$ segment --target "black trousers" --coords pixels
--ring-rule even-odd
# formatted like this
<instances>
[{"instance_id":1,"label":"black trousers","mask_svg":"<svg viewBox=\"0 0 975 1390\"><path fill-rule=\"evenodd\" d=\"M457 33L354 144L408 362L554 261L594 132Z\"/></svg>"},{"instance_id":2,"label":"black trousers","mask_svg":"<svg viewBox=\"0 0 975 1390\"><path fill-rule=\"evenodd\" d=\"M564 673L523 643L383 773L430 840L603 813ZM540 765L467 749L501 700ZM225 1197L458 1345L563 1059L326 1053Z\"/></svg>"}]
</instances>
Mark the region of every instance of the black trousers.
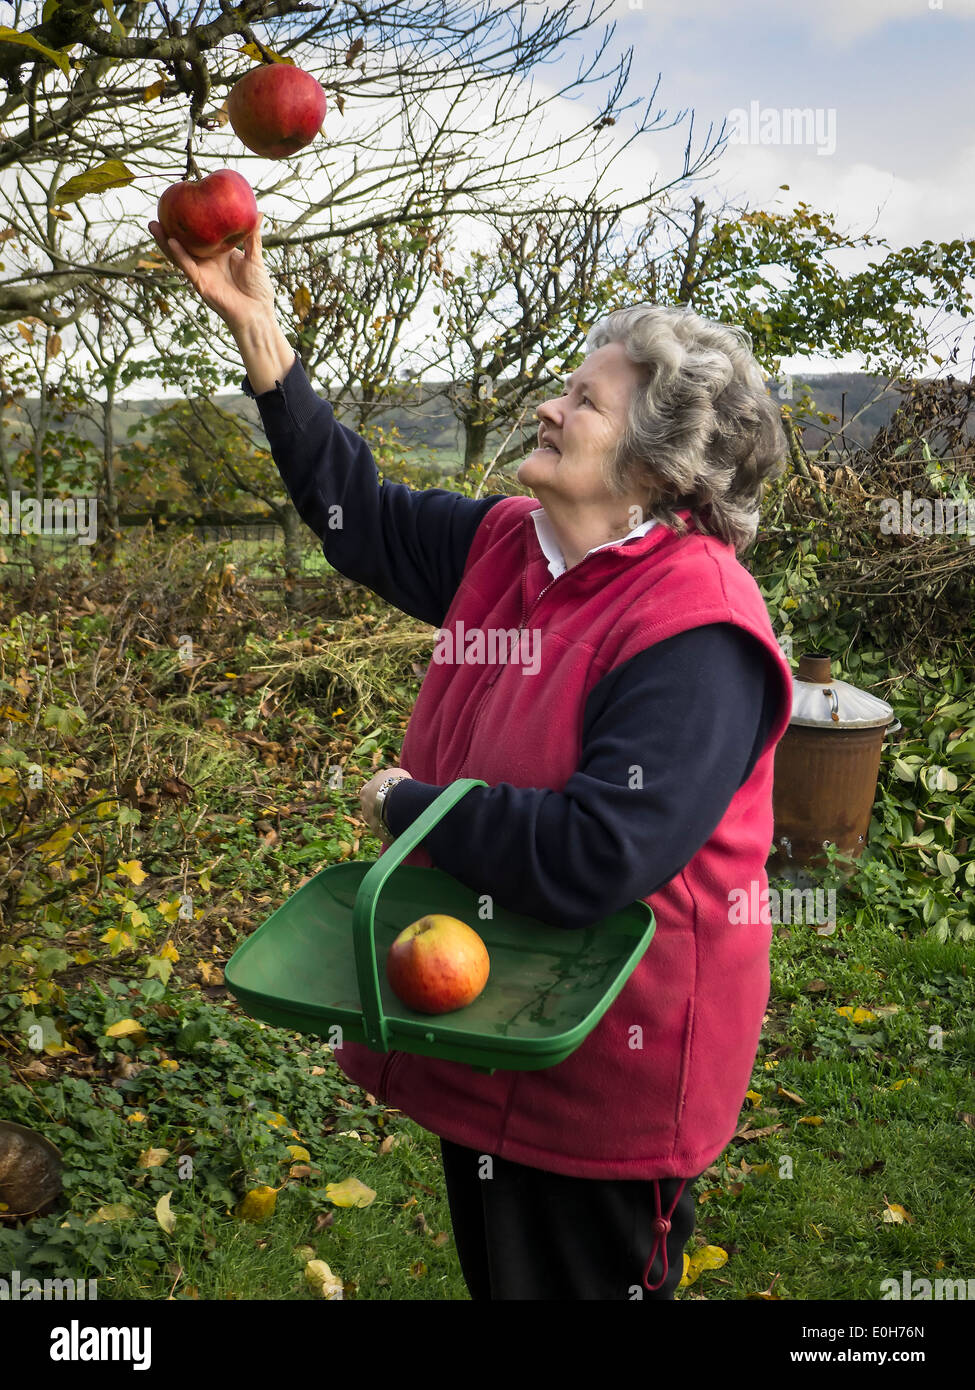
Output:
<instances>
[{"instance_id":1,"label":"black trousers","mask_svg":"<svg viewBox=\"0 0 975 1390\"><path fill-rule=\"evenodd\" d=\"M643 1180L595 1180L561 1175L490 1156L490 1176L484 1175L487 1156L441 1138L440 1143L453 1230L462 1271L472 1300L672 1300L683 1273L683 1251L694 1230L694 1177L659 1179L659 1216L670 1219L670 1230L662 1240L653 1232L658 1213L656 1183ZM648 1274L647 1267L656 1239L657 1251ZM666 1249L667 1273L661 1284Z\"/></svg>"}]
</instances>

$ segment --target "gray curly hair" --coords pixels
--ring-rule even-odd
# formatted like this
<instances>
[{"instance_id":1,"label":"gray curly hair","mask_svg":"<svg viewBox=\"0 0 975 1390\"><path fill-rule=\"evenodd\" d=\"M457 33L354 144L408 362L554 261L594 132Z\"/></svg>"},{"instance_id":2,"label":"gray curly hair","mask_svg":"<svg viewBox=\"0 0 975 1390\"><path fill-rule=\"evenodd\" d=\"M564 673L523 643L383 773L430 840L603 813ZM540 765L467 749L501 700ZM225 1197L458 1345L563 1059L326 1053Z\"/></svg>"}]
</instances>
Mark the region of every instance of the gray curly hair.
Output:
<instances>
[{"instance_id":1,"label":"gray curly hair","mask_svg":"<svg viewBox=\"0 0 975 1390\"><path fill-rule=\"evenodd\" d=\"M689 308L643 304L615 311L596 323L587 336L587 350L594 351L610 342L620 343L632 361L649 369L649 382L632 393L626 425L605 479L615 497L648 488L648 514L682 535L687 530L676 510L689 507L698 528L732 544L737 554L747 550L756 537L763 486L783 471L788 447L780 415L766 389L761 368L752 353L752 337L742 328L704 319Z\"/></svg>"}]
</instances>

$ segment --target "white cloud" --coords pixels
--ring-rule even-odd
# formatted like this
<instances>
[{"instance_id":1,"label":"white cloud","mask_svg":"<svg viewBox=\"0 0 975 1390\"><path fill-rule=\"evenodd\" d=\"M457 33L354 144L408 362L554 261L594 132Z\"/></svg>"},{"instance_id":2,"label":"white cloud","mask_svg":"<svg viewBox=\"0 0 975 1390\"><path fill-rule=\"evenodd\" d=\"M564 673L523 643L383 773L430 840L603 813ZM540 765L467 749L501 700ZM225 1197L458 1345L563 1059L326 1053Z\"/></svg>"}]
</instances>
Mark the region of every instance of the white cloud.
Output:
<instances>
[{"instance_id":1,"label":"white cloud","mask_svg":"<svg viewBox=\"0 0 975 1390\"><path fill-rule=\"evenodd\" d=\"M712 18L724 21L733 18L758 29L770 24L796 23L829 42L851 42L894 23L928 18L934 24L944 19L975 20L975 0L863 0L818 0L809 6L793 4L784 9L781 0L694 0L690 11L687 0L615 0L607 19L645 21L652 25L687 25Z\"/></svg>"}]
</instances>

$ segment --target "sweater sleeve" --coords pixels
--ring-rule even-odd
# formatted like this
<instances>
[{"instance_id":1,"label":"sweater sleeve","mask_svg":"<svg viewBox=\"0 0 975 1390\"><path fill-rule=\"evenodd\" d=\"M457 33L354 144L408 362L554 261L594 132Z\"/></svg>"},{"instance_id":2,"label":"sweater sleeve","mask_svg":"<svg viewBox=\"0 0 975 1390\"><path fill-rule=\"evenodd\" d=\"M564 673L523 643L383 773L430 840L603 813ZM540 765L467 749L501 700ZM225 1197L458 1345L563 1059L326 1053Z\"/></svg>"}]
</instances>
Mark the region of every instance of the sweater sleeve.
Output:
<instances>
[{"instance_id":1,"label":"sweater sleeve","mask_svg":"<svg viewBox=\"0 0 975 1390\"><path fill-rule=\"evenodd\" d=\"M246 375L242 381L242 392L256 402L277 469L301 518L321 540L324 555L335 570L369 588L397 608L437 628L442 624L462 577L475 532L486 512L505 499L501 495L475 500L443 488L415 490L403 484L380 480L375 462L366 441L336 420L331 404L316 394L298 356L283 381L257 397Z\"/></svg>"},{"instance_id":2,"label":"sweater sleeve","mask_svg":"<svg viewBox=\"0 0 975 1390\"><path fill-rule=\"evenodd\" d=\"M554 926L585 927L660 889L685 867L717 827L737 789L752 771L774 721L778 689L763 648L752 636L731 624L712 624L686 631L643 651L606 675L591 692L586 707L580 764L561 792L502 784L470 790L421 841L436 865L479 894L491 894L499 905ZM394 836L398 836L444 788L406 779L389 791L385 816Z\"/></svg>"}]
</instances>

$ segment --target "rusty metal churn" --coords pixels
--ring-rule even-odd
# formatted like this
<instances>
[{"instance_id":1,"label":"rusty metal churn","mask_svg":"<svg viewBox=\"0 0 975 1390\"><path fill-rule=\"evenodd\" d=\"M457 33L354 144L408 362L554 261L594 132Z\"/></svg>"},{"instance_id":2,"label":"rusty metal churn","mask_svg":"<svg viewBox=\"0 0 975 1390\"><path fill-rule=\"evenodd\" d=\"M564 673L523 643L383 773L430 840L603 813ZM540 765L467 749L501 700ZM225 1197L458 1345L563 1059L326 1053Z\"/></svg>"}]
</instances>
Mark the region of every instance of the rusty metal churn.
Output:
<instances>
[{"instance_id":1,"label":"rusty metal churn","mask_svg":"<svg viewBox=\"0 0 975 1390\"><path fill-rule=\"evenodd\" d=\"M901 728L889 704L843 681L832 679L829 655L810 653L801 656L793 681L793 709L791 722L775 750L773 798L774 836L767 870L790 878L799 866L822 867L828 863L824 851L825 842L832 842L840 852L856 859L862 852L867 840L885 734Z\"/></svg>"}]
</instances>

